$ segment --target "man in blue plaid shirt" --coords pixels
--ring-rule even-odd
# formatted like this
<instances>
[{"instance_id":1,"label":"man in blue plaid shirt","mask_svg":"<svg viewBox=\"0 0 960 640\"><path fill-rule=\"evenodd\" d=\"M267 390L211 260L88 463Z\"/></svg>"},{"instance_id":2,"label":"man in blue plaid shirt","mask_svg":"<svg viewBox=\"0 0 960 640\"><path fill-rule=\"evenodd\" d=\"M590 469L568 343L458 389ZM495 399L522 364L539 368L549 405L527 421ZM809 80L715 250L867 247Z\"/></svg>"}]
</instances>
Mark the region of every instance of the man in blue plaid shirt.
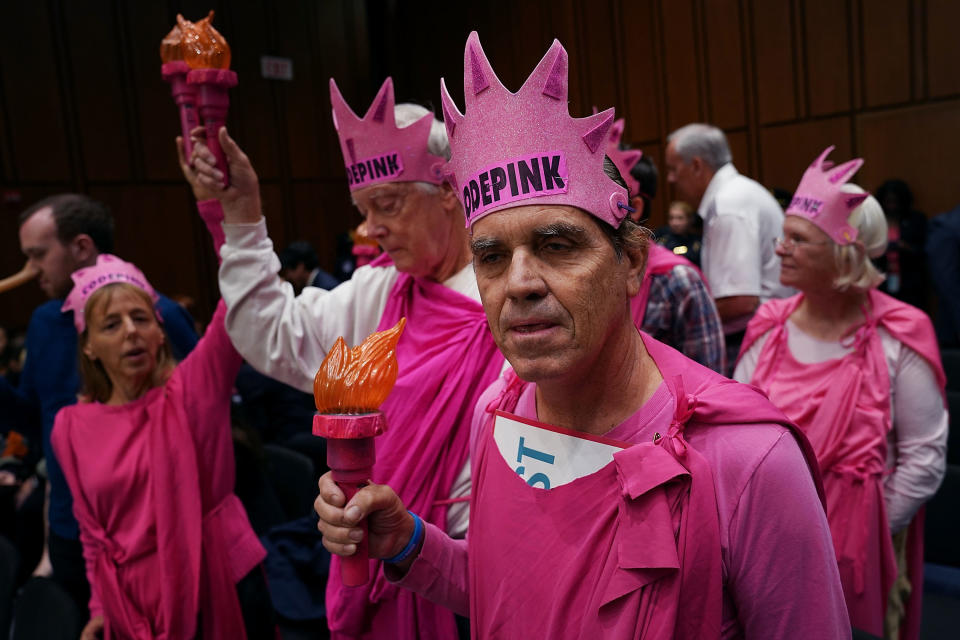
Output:
<instances>
[{"instance_id":1,"label":"man in blue plaid shirt","mask_svg":"<svg viewBox=\"0 0 960 640\"><path fill-rule=\"evenodd\" d=\"M660 341L673 347L695 361L715 371L725 374L726 356L723 330L715 304L698 269L680 256L663 256L669 251L651 242L646 277L650 281L644 309L634 309L634 317L640 329ZM637 209L631 216L638 221L648 212L657 188L657 170L647 156L643 156L629 171L639 185L638 193L631 194L631 204Z\"/></svg>"}]
</instances>

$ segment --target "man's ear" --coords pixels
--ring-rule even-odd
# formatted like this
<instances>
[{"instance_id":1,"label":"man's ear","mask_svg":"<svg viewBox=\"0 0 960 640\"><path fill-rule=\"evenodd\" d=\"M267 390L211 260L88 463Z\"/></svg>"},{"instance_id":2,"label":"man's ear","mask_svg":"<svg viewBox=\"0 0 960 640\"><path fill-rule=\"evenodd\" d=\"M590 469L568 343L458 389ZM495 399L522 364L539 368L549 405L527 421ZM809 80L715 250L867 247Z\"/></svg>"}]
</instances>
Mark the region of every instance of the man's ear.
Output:
<instances>
[{"instance_id":1,"label":"man's ear","mask_svg":"<svg viewBox=\"0 0 960 640\"><path fill-rule=\"evenodd\" d=\"M627 294L629 298L635 297L641 290L647 262L649 247L649 240L644 242L642 247L636 248L625 247L624 251L624 255L628 262Z\"/></svg>"},{"instance_id":2,"label":"man's ear","mask_svg":"<svg viewBox=\"0 0 960 640\"><path fill-rule=\"evenodd\" d=\"M95 244L90 236L86 234L79 234L68 242L68 248L74 260L77 265L84 265L94 263L99 252Z\"/></svg>"},{"instance_id":3,"label":"man's ear","mask_svg":"<svg viewBox=\"0 0 960 640\"><path fill-rule=\"evenodd\" d=\"M641 196L637 195L632 197L630 202L631 206L637 211L629 214L632 220L636 222L643 220L646 214L645 209L645 202Z\"/></svg>"},{"instance_id":4,"label":"man's ear","mask_svg":"<svg viewBox=\"0 0 960 640\"><path fill-rule=\"evenodd\" d=\"M440 185L442 202L445 209L453 211L458 211L460 208L460 203L456 193L453 188L448 182L445 182Z\"/></svg>"}]
</instances>

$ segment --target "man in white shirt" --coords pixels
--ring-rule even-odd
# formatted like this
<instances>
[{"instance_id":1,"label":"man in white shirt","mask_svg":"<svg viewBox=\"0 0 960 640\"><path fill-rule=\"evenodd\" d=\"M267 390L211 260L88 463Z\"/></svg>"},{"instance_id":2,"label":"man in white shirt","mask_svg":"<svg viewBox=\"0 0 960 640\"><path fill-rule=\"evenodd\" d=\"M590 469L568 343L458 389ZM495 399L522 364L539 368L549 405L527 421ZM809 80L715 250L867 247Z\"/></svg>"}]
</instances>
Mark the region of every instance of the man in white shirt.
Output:
<instances>
[{"instance_id":1,"label":"man in white shirt","mask_svg":"<svg viewBox=\"0 0 960 640\"><path fill-rule=\"evenodd\" d=\"M711 125L696 123L684 126L670 134L666 151L667 179L675 187L678 197L697 208L704 227L701 265L722 321L728 349L728 369L734 363L747 324L760 304L771 298L786 297L794 292L779 283L780 261L774 249L783 224L783 212L774 198L762 185L738 172L734 166L727 141L722 131Z\"/></svg>"}]
</instances>

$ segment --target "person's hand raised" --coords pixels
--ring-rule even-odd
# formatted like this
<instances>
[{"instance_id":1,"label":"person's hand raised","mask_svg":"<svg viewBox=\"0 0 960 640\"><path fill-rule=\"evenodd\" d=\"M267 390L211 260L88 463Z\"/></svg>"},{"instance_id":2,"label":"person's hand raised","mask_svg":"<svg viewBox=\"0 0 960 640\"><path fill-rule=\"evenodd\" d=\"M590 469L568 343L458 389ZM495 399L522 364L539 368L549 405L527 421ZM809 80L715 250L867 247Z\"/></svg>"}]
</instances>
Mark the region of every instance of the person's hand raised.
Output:
<instances>
[{"instance_id":1,"label":"person's hand raised","mask_svg":"<svg viewBox=\"0 0 960 640\"><path fill-rule=\"evenodd\" d=\"M260 194L258 177L247 156L229 135L225 127L221 127L218 134L219 142L227 161L231 184L227 187L223 186L223 173L216 165L214 154L207 146L203 128L199 127L190 132L193 146L191 161L184 173L194 190L195 195L199 192L207 198L216 198L222 203L225 223L250 223L257 222L261 216ZM185 165L181 150L181 168Z\"/></svg>"}]
</instances>

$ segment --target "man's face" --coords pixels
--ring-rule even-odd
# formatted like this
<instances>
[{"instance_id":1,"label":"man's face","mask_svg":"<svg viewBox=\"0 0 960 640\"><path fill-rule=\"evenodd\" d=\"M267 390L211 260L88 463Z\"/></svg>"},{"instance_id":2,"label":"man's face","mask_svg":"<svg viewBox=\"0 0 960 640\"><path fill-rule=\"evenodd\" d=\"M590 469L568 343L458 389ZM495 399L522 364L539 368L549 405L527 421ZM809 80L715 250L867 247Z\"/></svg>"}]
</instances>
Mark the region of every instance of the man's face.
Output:
<instances>
[{"instance_id":1,"label":"man's face","mask_svg":"<svg viewBox=\"0 0 960 640\"><path fill-rule=\"evenodd\" d=\"M294 290L298 293L309 284L309 279L310 271L306 269L303 262L297 264L294 268L283 269L282 277L293 285Z\"/></svg>"},{"instance_id":2,"label":"man's face","mask_svg":"<svg viewBox=\"0 0 960 640\"><path fill-rule=\"evenodd\" d=\"M80 267L71 246L62 244L57 235L56 226L51 208L44 208L33 214L20 228L19 233L21 249L28 259L31 266L38 271L38 280L41 288L48 297L55 298L64 298L70 292L73 283L70 276L74 270Z\"/></svg>"},{"instance_id":3,"label":"man's face","mask_svg":"<svg viewBox=\"0 0 960 640\"><path fill-rule=\"evenodd\" d=\"M682 156L677 153L674 142L670 142L666 148L665 159L667 170L667 181L674 186L677 198L686 202L695 208L698 207L709 181L704 179L705 166L699 158L694 158L689 162L685 162Z\"/></svg>"},{"instance_id":4,"label":"man's face","mask_svg":"<svg viewBox=\"0 0 960 640\"><path fill-rule=\"evenodd\" d=\"M353 192L353 200L364 219L366 234L377 242L391 258L398 270L419 277L432 277L441 268L448 253L453 224L463 225L462 220L445 209L443 203L444 197L451 197L438 187L434 194L411 182L398 182L372 185Z\"/></svg>"},{"instance_id":5,"label":"man's face","mask_svg":"<svg viewBox=\"0 0 960 640\"><path fill-rule=\"evenodd\" d=\"M499 348L521 378L534 382L563 379L578 380L599 362L607 361L615 333L625 323L631 323L628 300L639 291L644 256L625 253L619 262L611 242L587 213L570 206L528 205L495 212L477 221L472 228L472 246L478 286L491 331Z\"/></svg>"}]
</instances>

